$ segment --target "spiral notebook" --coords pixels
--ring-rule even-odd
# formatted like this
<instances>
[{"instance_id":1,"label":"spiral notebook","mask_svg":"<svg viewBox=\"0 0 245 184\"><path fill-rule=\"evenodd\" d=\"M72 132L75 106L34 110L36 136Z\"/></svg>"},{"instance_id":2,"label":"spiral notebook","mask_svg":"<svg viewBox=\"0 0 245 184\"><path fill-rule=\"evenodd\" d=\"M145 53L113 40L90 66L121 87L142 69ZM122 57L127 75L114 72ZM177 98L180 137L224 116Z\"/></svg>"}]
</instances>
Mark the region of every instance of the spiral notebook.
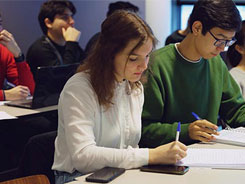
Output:
<instances>
[{"instance_id":1,"label":"spiral notebook","mask_svg":"<svg viewBox=\"0 0 245 184\"><path fill-rule=\"evenodd\" d=\"M219 132L220 134L219 136L215 136L216 138L216 140L214 142L222 143L227 144L229 144L241 146L245 146L245 128L243 127L238 127L240 128L230 129L224 129Z\"/></svg>"}]
</instances>

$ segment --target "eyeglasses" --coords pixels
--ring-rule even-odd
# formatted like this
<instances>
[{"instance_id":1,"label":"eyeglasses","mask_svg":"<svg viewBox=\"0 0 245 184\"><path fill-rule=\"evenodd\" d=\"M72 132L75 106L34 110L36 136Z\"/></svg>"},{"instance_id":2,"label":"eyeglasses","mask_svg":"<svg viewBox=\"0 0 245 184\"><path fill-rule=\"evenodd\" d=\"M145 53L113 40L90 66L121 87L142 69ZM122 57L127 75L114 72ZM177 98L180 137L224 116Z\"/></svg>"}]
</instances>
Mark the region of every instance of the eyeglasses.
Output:
<instances>
[{"instance_id":1,"label":"eyeglasses","mask_svg":"<svg viewBox=\"0 0 245 184\"><path fill-rule=\"evenodd\" d=\"M224 45L226 47L228 47L234 44L237 40L234 38L231 39L233 40L228 40L220 39L216 38L211 32L210 29L208 32L210 33L212 37L216 40L214 44L214 46L219 47L223 46Z\"/></svg>"}]
</instances>

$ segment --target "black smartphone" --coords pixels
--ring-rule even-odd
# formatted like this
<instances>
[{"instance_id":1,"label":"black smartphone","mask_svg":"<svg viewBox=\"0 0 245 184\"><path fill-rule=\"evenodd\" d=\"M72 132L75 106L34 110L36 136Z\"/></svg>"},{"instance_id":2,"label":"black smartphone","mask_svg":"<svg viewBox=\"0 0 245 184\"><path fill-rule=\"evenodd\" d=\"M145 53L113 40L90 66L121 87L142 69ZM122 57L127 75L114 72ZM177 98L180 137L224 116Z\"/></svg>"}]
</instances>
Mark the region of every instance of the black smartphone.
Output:
<instances>
[{"instance_id":1,"label":"black smartphone","mask_svg":"<svg viewBox=\"0 0 245 184\"><path fill-rule=\"evenodd\" d=\"M187 166L183 166L167 165L146 165L148 166L144 166L140 168L141 171L150 172L164 173L171 174L183 175L184 174L189 170L189 167Z\"/></svg>"},{"instance_id":2,"label":"black smartphone","mask_svg":"<svg viewBox=\"0 0 245 184\"><path fill-rule=\"evenodd\" d=\"M116 168L110 167L106 167L96 171L92 174L87 177L86 176L86 181L90 182L107 183L111 181L122 174L123 172L124 174L125 170L124 168Z\"/></svg>"}]
</instances>

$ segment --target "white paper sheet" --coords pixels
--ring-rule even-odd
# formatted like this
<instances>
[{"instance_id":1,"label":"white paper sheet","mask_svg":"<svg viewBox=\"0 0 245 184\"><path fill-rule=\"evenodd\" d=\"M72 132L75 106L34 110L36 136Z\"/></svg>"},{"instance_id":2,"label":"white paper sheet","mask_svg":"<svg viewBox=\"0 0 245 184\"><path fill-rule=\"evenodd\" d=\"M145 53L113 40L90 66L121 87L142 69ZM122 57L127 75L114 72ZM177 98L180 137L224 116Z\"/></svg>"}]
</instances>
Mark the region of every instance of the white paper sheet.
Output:
<instances>
[{"instance_id":1,"label":"white paper sheet","mask_svg":"<svg viewBox=\"0 0 245 184\"><path fill-rule=\"evenodd\" d=\"M176 164L177 165L181 165L197 167L201 167L220 168L228 168L245 169L245 149L216 149L188 148L187 152L187 156Z\"/></svg>"},{"instance_id":2,"label":"white paper sheet","mask_svg":"<svg viewBox=\"0 0 245 184\"><path fill-rule=\"evenodd\" d=\"M9 115L8 113L1 111L0 112L0 120L11 119L17 119L17 117Z\"/></svg>"},{"instance_id":3,"label":"white paper sheet","mask_svg":"<svg viewBox=\"0 0 245 184\"><path fill-rule=\"evenodd\" d=\"M224 130L220 131L220 135L218 136L215 135L216 140L214 142L222 143L227 144L231 144L241 146L245 146L245 129L242 127L238 127L240 128Z\"/></svg>"},{"instance_id":4,"label":"white paper sheet","mask_svg":"<svg viewBox=\"0 0 245 184\"><path fill-rule=\"evenodd\" d=\"M4 103L10 102L8 101L0 101L0 106L4 105Z\"/></svg>"}]
</instances>

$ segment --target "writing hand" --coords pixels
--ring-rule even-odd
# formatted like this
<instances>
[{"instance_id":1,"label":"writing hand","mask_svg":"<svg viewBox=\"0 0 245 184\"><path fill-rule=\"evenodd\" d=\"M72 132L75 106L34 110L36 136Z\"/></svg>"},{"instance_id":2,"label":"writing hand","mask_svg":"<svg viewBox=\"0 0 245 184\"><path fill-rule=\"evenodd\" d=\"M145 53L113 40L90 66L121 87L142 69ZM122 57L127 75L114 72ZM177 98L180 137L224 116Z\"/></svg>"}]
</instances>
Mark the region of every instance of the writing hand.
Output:
<instances>
[{"instance_id":1,"label":"writing hand","mask_svg":"<svg viewBox=\"0 0 245 184\"><path fill-rule=\"evenodd\" d=\"M188 129L189 131L189 135L191 139L196 140L197 140L205 142L209 142L215 140L215 137L212 135L219 135L219 133L217 131L218 127L214 124L206 120L202 119L203 120L197 120L190 124Z\"/></svg>"},{"instance_id":2,"label":"writing hand","mask_svg":"<svg viewBox=\"0 0 245 184\"><path fill-rule=\"evenodd\" d=\"M7 90L5 90L5 96L6 100L11 100L9 101L16 100L25 99L30 93L30 92L29 88L25 86L20 85L18 86L17 86L11 89Z\"/></svg>"},{"instance_id":3,"label":"writing hand","mask_svg":"<svg viewBox=\"0 0 245 184\"><path fill-rule=\"evenodd\" d=\"M187 148L184 144L178 141L175 141L164 145L162 145L154 149L150 149L149 152L149 164L173 164L185 157L187 154L186 155Z\"/></svg>"}]
</instances>

